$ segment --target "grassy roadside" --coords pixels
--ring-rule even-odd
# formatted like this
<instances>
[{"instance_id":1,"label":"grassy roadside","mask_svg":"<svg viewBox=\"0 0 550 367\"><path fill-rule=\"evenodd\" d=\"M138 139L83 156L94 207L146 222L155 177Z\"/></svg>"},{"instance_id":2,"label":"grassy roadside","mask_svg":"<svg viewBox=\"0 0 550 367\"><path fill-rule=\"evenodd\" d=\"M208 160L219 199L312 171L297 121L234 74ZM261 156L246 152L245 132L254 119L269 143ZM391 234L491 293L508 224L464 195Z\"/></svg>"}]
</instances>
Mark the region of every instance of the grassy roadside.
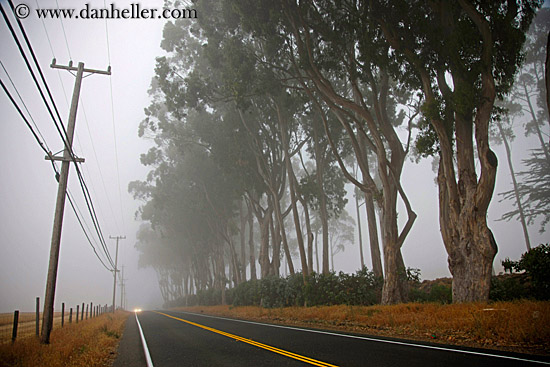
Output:
<instances>
[{"instance_id":1,"label":"grassy roadside","mask_svg":"<svg viewBox=\"0 0 550 367\"><path fill-rule=\"evenodd\" d=\"M303 326L313 328L337 330L359 333L474 347L478 347L544 355L550 355L550 302L532 301L522 301L512 302L499 302L488 304L477 303L444 305L412 303L388 306L346 306L294 307L269 309L250 306L241 307L223 306L200 306L176 309L200 313L273 323Z\"/></svg>"},{"instance_id":2,"label":"grassy roadside","mask_svg":"<svg viewBox=\"0 0 550 367\"><path fill-rule=\"evenodd\" d=\"M126 312L118 312L114 314L104 314L96 318L68 325L63 328L57 328L52 331L50 345L41 345L35 336L19 339L14 344L8 343L0 345L0 366L27 367L41 366L46 367L77 367L100 366L110 366L116 355L116 350L123 331L125 322L130 313Z\"/></svg>"}]
</instances>

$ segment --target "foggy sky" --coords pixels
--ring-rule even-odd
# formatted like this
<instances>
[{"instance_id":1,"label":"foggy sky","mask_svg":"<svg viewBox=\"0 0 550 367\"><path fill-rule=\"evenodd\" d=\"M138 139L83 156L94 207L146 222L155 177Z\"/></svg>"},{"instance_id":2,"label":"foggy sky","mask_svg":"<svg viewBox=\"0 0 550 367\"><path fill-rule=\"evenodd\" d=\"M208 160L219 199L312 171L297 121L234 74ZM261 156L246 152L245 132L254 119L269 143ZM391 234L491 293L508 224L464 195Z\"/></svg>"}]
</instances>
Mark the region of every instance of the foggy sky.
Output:
<instances>
[{"instance_id":1,"label":"foggy sky","mask_svg":"<svg viewBox=\"0 0 550 367\"><path fill-rule=\"evenodd\" d=\"M114 260L114 242L108 236L125 235L127 239L120 242L119 265L125 265L128 307L154 308L163 305L153 269L138 269L134 237L140 223L133 218L138 205L127 192L128 181L145 179L148 169L140 165L139 158L153 144L137 137L137 126L144 117L143 109L149 105L148 88L154 72L155 57L164 54L160 47L164 20L120 20L107 20L109 37L115 122L120 188L118 184L109 80L109 76L93 75L84 79L76 124L75 153L87 160L81 167L92 196L105 238ZM0 312L33 311L36 296L43 302L57 187L51 166L5 94L1 92L0 159ZM422 269L422 279L431 279L449 275L445 252L439 231L437 192L430 160L423 160L419 163L406 162L403 174L403 186L418 217L403 247L406 266ZM55 306L59 310L63 301L69 308L81 303L111 304L113 280L111 273L104 268L94 255L67 201L65 209ZM62 149L62 144L3 19L0 23L0 58L9 72L46 141L54 153ZM499 247L495 260L496 271L501 271L500 261L506 257L517 259L526 250L519 222L498 222L498 218L512 206L509 202L498 203L498 193L512 188L503 146L492 146L500 162L494 197L490 207L488 221ZM80 20L62 20L73 62L84 61L87 68L107 69L108 59L105 20ZM32 14L23 23L65 122L69 113L61 80L70 104L75 77L64 71L50 69L52 55L41 20ZM58 64L67 64L70 59L60 21L48 19L45 23ZM335 256L336 270L352 272L360 267L358 242ZM525 138L521 127L512 146L516 172L522 170L521 161L536 144L535 138ZM69 187L87 223L91 226L75 171L72 167L69 176ZM538 233L539 225L529 227L532 246L549 241L549 237ZM364 249L367 266L371 267L363 208L361 207ZM58 0L60 7L81 7L85 2ZM143 7L161 7L164 1L139 1ZM354 199L348 194L349 203L346 209L355 218ZM39 1L41 7L56 7L55 0ZM115 2L118 8L129 7L130 0ZM4 72L0 70L1 78L15 95ZM103 7L103 1L88 1L92 6ZM31 9L37 8L34 0L27 0ZM10 9L6 0L0 0L5 10ZM400 209L402 221L406 212ZM117 288L117 304L121 301Z\"/></svg>"}]
</instances>

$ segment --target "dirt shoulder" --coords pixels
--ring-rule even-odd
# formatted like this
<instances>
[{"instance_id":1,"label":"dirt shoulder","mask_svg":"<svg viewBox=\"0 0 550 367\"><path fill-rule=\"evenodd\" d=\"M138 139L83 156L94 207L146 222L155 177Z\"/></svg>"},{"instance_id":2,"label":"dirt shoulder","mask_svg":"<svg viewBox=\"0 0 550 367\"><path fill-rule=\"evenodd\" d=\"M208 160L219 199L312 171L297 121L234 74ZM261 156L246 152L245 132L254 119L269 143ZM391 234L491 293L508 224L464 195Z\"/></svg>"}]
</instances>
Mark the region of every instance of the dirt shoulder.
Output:
<instances>
[{"instance_id":1,"label":"dirt shoulder","mask_svg":"<svg viewBox=\"0 0 550 367\"><path fill-rule=\"evenodd\" d=\"M198 313L264 322L328 330L342 331L367 335L389 337L445 344L507 351L539 355L550 355L550 302L530 301L518 301L516 302L500 302L489 304L478 303L449 305L411 303L388 306L344 306L294 307L269 309L251 306L238 307L228 306L199 306L174 309Z\"/></svg>"}]
</instances>

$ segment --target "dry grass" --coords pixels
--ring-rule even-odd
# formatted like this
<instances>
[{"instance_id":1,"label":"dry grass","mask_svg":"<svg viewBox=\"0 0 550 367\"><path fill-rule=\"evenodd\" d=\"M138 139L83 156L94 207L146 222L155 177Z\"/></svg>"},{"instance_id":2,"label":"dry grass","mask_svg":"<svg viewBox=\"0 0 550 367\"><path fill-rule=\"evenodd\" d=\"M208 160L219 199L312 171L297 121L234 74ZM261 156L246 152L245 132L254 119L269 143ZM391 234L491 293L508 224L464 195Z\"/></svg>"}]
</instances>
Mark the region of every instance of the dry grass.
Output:
<instances>
[{"instance_id":1,"label":"dry grass","mask_svg":"<svg viewBox=\"0 0 550 367\"><path fill-rule=\"evenodd\" d=\"M262 321L306 326L316 328L333 329L373 335L393 336L400 338L423 340L452 344L516 351L537 354L550 355L550 302L524 301L500 302L489 304L478 303L445 305L433 304L417 304L413 303L388 306L349 306L297 307L273 309L267 309L256 307L241 307L221 306L184 308L188 311Z\"/></svg>"},{"instance_id":2,"label":"dry grass","mask_svg":"<svg viewBox=\"0 0 550 367\"><path fill-rule=\"evenodd\" d=\"M33 312L22 312L19 314L17 338L21 338L35 335L36 325L36 314ZM12 313L8 314L0 314L0 343L9 342L11 341L13 328L13 320L14 316ZM62 322L61 312L54 312L54 320L53 329L61 327L61 320ZM66 312L64 321L67 325L69 321L69 316ZM42 325L42 313L40 313L39 324L40 329ZM73 315L73 322L75 322L74 317Z\"/></svg>"},{"instance_id":3,"label":"dry grass","mask_svg":"<svg viewBox=\"0 0 550 367\"><path fill-rule=\"evenodd\" d=\"M35 337L18 340L13 344L0 345L0 366L27 367L41 366L46 367L79 367L110 366L115 357L118 344L123 331L125 321L130 313L124 312L118 312L114 314L104 314L98 317L78 323L73 323L62 328L54 329L51 335L51 345L42 345Z\"/></svg>"}]
</instances>

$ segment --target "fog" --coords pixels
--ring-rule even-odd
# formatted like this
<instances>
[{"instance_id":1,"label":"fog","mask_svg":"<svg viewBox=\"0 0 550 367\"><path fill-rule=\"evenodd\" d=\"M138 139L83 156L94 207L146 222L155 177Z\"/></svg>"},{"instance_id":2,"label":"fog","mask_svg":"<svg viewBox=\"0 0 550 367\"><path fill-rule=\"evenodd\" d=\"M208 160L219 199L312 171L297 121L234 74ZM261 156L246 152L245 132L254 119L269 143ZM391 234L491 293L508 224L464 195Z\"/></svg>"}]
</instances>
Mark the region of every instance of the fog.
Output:
<instances>
[{"instance_id":1,"label":"fog","mask_svg":"<svg viewBox=\"0 0 550 367\"><path fill-rule=\"evenodd\" d=\"M116 243L108 237L122 235L127 237L119 242L118 267L123 265L128 309L161 307L162 302L154 269L138 269L138 252L134 249L135 235L140 223L134 216L139 204L127 191L128 182L145 179L148 169L140 164L139 157L153 144L137 136L138 125L144 117L143 109L149 105L148 88L154 72L155 58L163 54L160 45L164 20L83 20L41 20L33 14L22 21L62 117L66 121L75 78L66 71L58 71L49 67L54 55L58 64L85 62L85 67L104 70L111 64L113 76L95 75L84 78L76 123L75 154L87 160L81 167L91 193L104 236L114 260ZM0 173L0 312L32 311L37 297L43 302L57 189L57 184L50 163L4 92L0 97L1 122L0 127ZM439 231L437 192L430 159L405 164L402 182L418 217L403 247L403 255L406 266L421 269L423 280L449 276L447 257ZM69 308L81 303L112 304L113 275L98 261L67 201L65 208L55 303L55 308L60 309L63 301ZM22 97L40 131L53 153L62 150L62 142L54 126L6 25L2 19L0 26L0 58ZM500 261L506 257L517 259L526 250L519 221L498 222L502 214L511 208L511 202L499 202L498 193L511 189L511 182L503 146L492 146L500 162L495 193L490 207L488 222L495 236L499 249L495 259L495 271L502 271ZM358 242L335 256L335 269L351 273L360 267ZM512 146L514 163L517 171L521 171L521 162L535 143L534 137L525 138L522 131L518 131ZM69 188L90 229L91 223L75 171L72 167L69 176ZM549 242L548 234L539 234L539 223L528 227L533 246ZM370 257L366 242L366 225L362 225L366 264L370 269ZM348 194L347 212L355 219L355 210L353 198ZM15 97L15 92L4 70L0 70L1 78ZM142 7L160 7L162 1L140 1ZM59 0L59 7L74 7L74 1ZM56 1L40 1L40 7L56 7ZM130 7L131 1L116 1L119 8ZM103 1L89 1L93 6L102 7ZM6 0L0 0L5 10L10 8ZM120 289L117 288L117 304L120 304ZM37 3L28 1L32 10ZM111 103L110 77L114 110Z\"/></svg>"}]
</instances>

